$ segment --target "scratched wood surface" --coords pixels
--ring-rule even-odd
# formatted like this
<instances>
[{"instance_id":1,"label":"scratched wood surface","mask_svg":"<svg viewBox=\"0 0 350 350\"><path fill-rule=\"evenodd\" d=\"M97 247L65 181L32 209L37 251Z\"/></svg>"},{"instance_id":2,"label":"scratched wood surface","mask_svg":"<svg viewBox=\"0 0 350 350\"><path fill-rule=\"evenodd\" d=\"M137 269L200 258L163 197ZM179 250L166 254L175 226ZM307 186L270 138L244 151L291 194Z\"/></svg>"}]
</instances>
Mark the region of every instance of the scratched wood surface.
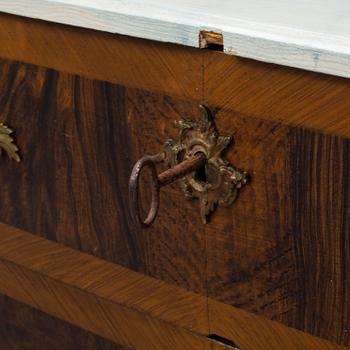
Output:
<instances>
[{"instance_id":1,"label":"scratched wood surface","mask_svg":"<svg viewBox=\"0 0 350 350\"><path fill-rule=\"evenodd\" d=\"M3 295L0 295L0 350L37 350L40 348L42 350L74 350L78 349L95 350L128 350L128 349L89 332L83 330L66 322L62 321L34 308L28 306Z\"/></svg>"},{"instance_id":2,"label":"scratched wood surface","mask_svg":"<svg viewBox=\"0 0 350 350\"><path fill-rule=\"evenodd\" d=\"M0 292L44 312L111 340L136 350L177 350L188 349L227 350L237 348L251 350L297 350L301 349L316 350L347 350L345 348L282 325L248 313L188 291L132 271L25 232L0 223L0 279L7 282L0 284ZM229 346L208 337L209 334L224 337L231 341ZM27 311L30 317L35 318L35 312ZM18 316L9 318L13 321L18 320Z\"/></svg>"}]
</instances>

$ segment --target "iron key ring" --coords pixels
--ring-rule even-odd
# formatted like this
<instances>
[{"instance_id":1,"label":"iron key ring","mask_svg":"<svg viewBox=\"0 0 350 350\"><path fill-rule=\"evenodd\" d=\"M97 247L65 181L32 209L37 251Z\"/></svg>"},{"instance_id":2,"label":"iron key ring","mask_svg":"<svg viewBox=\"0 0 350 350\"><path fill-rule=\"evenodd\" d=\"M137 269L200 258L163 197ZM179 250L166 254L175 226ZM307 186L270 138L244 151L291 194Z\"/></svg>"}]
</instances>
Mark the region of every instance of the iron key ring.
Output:
<instances>
[{"instance_id":1,"label":"iron key ring","mask_svg":"<svg viewBox=\"0 0 350 350\"><path fill-rule=\"evenodd\" d=\"M164 160L165 158L165 153L161 153L152 156L148 155L145 155L135 163L129 181L129 189L130 209L135 222L140 226L145 228L151 226L157 215L159 207L159 194L160 188L169 184L190 173L203 166L206 161L206 157L202 152L192 157L187 159L182 162L158 175L156 169L156 164ZM142 219L140 215L139 188L139 179L142 171L145 166L149 168L151 176L151 190L152 196L150 209L145 219Z\"/></svg>"}]
</instances>

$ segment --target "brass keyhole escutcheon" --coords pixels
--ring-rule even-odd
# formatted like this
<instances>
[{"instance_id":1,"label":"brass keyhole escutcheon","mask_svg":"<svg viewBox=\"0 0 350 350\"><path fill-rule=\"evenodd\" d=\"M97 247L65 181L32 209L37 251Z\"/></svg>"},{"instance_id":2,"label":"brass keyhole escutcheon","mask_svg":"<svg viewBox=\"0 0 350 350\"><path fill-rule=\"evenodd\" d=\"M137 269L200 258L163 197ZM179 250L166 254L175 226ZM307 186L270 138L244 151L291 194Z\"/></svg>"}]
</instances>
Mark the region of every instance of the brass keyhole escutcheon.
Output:
<instances>
[{"instance_id":1,"label":"brass keyhole escutcheon","mask_svg":"<svg viewBox=\"0 0 350 350\"><path fill-rule=\"evenodd\" d=\"M182 189L186 197L190 199L195 198L199 199L200 211L201 218L203 223L207 223L209 214L219 205L228 206L232 204L238 195L238 191L247 181L247 174L236 169L229 164L222 156L222 151L227 148L231 141L231 136L220 136L215 126L214 120L210 111L206 106L200 104L201 117L198 122L190 120L182 120L177 123L180 132L178 141L170 140L165 144L166 158L169 167L172 167L179 163L178 153L183 153L185 159L193 156L199 153L205 154L207 160L204 166L191 173L188 174L179 180Z\"/></svg>"},{"instance_id":2,"label":"brass keyhole escutcheon","mask_svg":"<svg viewBox=\"0 0 350 350\"><path fill-rule=\"evenodd\" d=\"M150 226L155 219L159 206L159 189L177 179L187 199L199 199L200 213L203 224L207 223L210 212L220 205L227 206L231 205L237 197L239 189L247 183L247 174L234 168L222 155L223 150L231 143L231 137L219 135L210 111L205 105L200 105L201 116L199 121L185 119L178 121L176 125L179 130L179 140L169 140L164 144L163 151L154 156L145 156L136 163L132 172L129 184L129 188L131 212L137 223L144 227ZM153 181L151 187L153 197L149 214L145 220L140 219L138 197L138 181L141 170L145 166L150 167ZM165 162L169 169L157 176L155 167L157 162Z\"/></svg>"}]
</instances>

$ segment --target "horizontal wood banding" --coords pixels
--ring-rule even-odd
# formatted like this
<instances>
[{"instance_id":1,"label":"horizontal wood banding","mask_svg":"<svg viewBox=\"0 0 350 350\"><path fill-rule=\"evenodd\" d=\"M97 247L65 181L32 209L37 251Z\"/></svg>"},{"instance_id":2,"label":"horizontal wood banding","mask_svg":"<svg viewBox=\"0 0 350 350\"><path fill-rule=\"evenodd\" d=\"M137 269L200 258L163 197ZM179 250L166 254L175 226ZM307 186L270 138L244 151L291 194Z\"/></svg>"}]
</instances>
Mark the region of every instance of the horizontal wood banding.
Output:
<instances>
[{"instance_id":1,"label":"horizontal wood banding","mask_svg":"<svg viewBox=\"0 0 350 350\"><path fill-rule=\"evenodd\" d=\"M201 77L202 69L201 51L196 49L144 40L129 37L34 20L0 13L0 57L12 59L47 67L95 79L112 82L128 86L163 92L181 97L199 101L202 97L202 81Z\"/></svg>"},{"instance_id":2,"label":"horizontal wood banding","mask_svg":"<svg viewBox=\"0 0 350 350\"><path fill-rule=\"evenodd\" d=\"M210 106L219 110L242 114L246 116L277 123L313 129L321 132L350 138L350 80L343 78L299 70L276 65L263 63L236 57L232 57L215 52L205 51L204 56L204 101Z\"/></svg>"},{"instance_id":3,"label":"horizontal wood banding","mask_svg":"<svg viewBox=\"0 0 350 350\"><path fill-rule=\"evenodd\" d=\"M4 224L0 224L0 281L0 293L30 305L42 311L133 349L187 349L228 350L229 347L208 339L204 335L215 333L222 336L230 336L240 348L250 350L280 350L282 345L285 350L299 350L303 348L310 350L325 350L346 349L279 324L235 309L231 307L142 275L121 267L27 233Z\"/></svg>"},{"instance_id":4,"label":"horizontal wood banding","mask_svg":"<svg viewBox=\"0 0 350 350\"><path fill-rule=\"evenodd\" d=\"M342 78L274 65L208 51L138 39L18 17L0 13L0 57L18 60L92 78L164 93L204 102L215 108L231 110L265 120L271 120L286 124L309 128L350 138L350 103L348 98L350 89L349 79Z\"/></svg>"},{"instance_id":5,"label":"horizontal wood banding","mask_svg":"<svg viewBox=\"0 0 350 350\"><path fill-rule=\"evenodd\" d=\"M303 1L293 4L286 1L252 1L244 7L239 1L222 1L218 7L210 1L178 1L170 3L159 0L126 3L122 0L107 0L97 3L84 0L63 0L59 1L41 0L31 0L31 6L26 6L26 0L2 0L0 10L29 17L111 32L125 34L132 36L198 47L198 33L204 29L216 32L221 35L221 50L234 55L253 58L265 62L270 62L348 77L350 77L348 44L350 36L350 26L342 14L350 12L346 2L339 0L334 1L334 9L330 10L327 2Z\"/></svg>"},{"instance_id":6,"label":"horizontal wood banding","mask_svg":"<svg viewBox=\"0 0 350 350\"><path fill-rule=\"evenodd\" d=\"M201 224L196 202L187 202L175 183L161 190L161 207L157 221L150 230L144 231L134 225L129 210L128 182L134 163L145 154L159 153L168 137L177 137L178 132L173 123L185 116L197 117L198 105L185 100L109 83L92 80L22 63L2 60L0 67L0 120L15 130L14 136L19 147L22 160L19 165L4 157L0 178L3 188L3 194L0 198L0 221L102 258L205 295L205 238L203 232L196 230ZM185 216L195 209L197 215L189 222ZM146 196L141 196L146 208L149 202ZM175 192L175 196L168 196L170 191ZM159 165L159 173L165 166ZM178 230L183 226L187 230Z\"/></svg>"},{"instance_id":7,"label":"horizontal wood banding","mask_svg":"<svg viewBox=\"0 0 350 350\"><path fill-rule=\"evenodd\" d=\"M0 350L39 350L75 350L79 349L92 350L130 350L124 347L58 319L22 303L18 302L3 295L0 295Z\"/></svg>"},{"instance_id":8,"label":"horizontal wood banding","mask_svg":"<svg viewBox=\"0 0 350 350\"><path fill-rule=\"evenodd\" d=\"M235 339L236 344L241 345L241 349L250 350L306 350L349 350L348 347L337 345L333 343L322 340L316 337L310 336L305 333L296 331L295 329L287 327L275 321L268 321L263 318L249 314L239 309L230 307L231 306L212 300L210 297L208 302L209 316L211 324L211 332L219 334L228 339Z\"/></svg>"},{"instance_id":9,"label":"horizontal wood banding","mask_svg":"<svg viewBox=\"0 0 350 350\"><path fill-rule=\"evenodd\" d=\"M248 172L251 180L241 191L237 200L232 207L218 209L211 218L211 223L207 227L207 256L208 296L217 300L246 310L345 346L350 346L350 281L348 277L350 273L350 193L349 189L350 167L350 139L320 133L309 130L261 120L223 109L216 113L216 122L219 130L233 136L235 144L227 155L231 163Z\"/></svg>"},{"instance_id":10,"label":"horizontal wood banding","mask_svg":"<svg viewBox=\"0 0 350 350\"><path fill-rule=\"evenodd\" d=\"M32 306L40 310L128 347L135 349L190 349L197 348L210 350L212 342L190 330L207 334L206 301L205 297L198 297L157 280L141 275L121 267L37 237L2 224L0 224L0 275L3 282L0 286L1 293ZM182 328L177 327L180 323Z\"/></svg>"}]
</instances>

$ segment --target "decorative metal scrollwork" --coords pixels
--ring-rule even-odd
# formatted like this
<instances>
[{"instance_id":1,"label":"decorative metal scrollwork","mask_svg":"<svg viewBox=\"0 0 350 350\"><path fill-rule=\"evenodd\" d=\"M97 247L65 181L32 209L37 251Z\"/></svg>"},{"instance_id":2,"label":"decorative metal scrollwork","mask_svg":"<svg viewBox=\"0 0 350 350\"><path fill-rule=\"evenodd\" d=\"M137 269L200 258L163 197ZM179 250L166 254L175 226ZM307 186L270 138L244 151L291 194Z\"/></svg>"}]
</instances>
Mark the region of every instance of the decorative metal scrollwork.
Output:
<instances>
[{"instance_id":1,"label":"decorative metal scrollwork","mask_svg":"<svg viewBox=\"0 0 350 350\"><path fill-rule=\"evenodd\" d=\"M152 156L147 155L143 157L135 164L130 178L129 185L131 212L137 223L144 227L150 226L156 217L159 206L159 189L173 181L178 180L187 199L195 198L199 200L202 223L207 224L209 214L219 205L228 206L232 204L237 197L239 189L247 183L247 174L234 168L222 155L223 150L227 148L231 141L231 137L219 135L210 111L205 105L200 105L201 117L199 122L187 119L180 120L176 125L179 130L179 140L168 140L164 145L163 150L156 155ZM142 220L139 213L138 192L138 186L139 178L142 168L146 166L150 168L152 176L151 190L152 194L151 209L146 219ZM169 169L157 176L156 167L158 162L165 162Z\"/></svg>"},{"instance_id":2,"label":"decorative metal scrollwork","mask_svg":"<svg viewBox=\"0 0 350 350\"><path fill-rule=\"evenodd\" d=\"M198 123L191 120L182 120L177 123L180 133L178 141L170 140L166 143L165 148L167 156L168 165L172 167L180 163L185 159L200 153L205 154L207 161L203 167L183 177L179 181L186 198L195 198L199 199L201 219L203 223L207 223L207 216L219 205L228 206L232 204L237 197L239 189L247 183L247 174L236 169L230 165L228 161L223 158L222 151L227 148L231 141L231 137L219 135L210 111L206 106L200 104L201 114L201 118Z\"/></svg>"},{"instance_id":3,"label":"decorative metal scrollwork","mask_svg":"<svg viewBox=\"0 0 350 350\"><path fill-rule=\"evenodd\" d=\"M15 160L16 162L20 162L20 157L18 153L18 148L14 141L13 137L10 135L14 132L12 130L2 123L0 123L0 154L1 156L3 150L6 154L7 154L9 158Z\"/></svg>"}]
</instances>

